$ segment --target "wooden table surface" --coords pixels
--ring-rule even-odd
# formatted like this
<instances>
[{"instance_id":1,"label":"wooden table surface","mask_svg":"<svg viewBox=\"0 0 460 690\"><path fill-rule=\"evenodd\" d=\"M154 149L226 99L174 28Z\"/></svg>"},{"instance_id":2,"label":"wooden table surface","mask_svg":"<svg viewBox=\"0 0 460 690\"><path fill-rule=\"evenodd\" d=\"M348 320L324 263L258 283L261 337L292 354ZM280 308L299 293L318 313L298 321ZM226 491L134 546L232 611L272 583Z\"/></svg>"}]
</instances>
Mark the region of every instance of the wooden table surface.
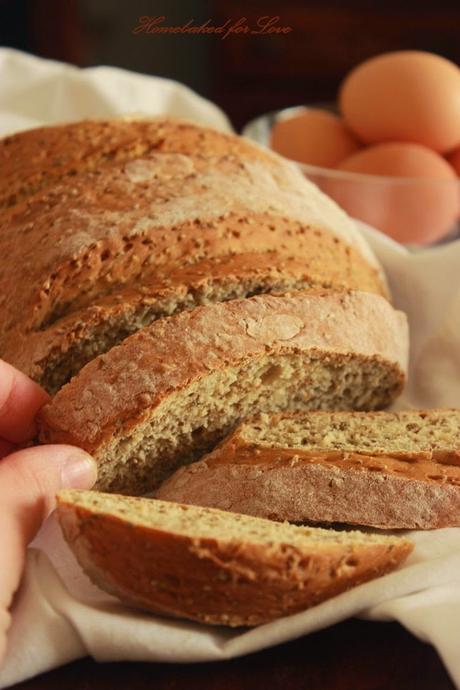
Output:
<instances>
[{"instance_id":1,"label":"wooden table surface","mask_svg":"<svg viewBox=\"0 0 460 690\"><path fill-rule=\"evenodd\" d=\"M89 659L84 659L15 686L15 690L125 690L238 690L455 690L434 649L420 642L396 623L375 623L350 620L336 626L289 643L242 658L218 663L179 665L136 663L116 663L98 664Z\"/></svg>"}]
</instances>

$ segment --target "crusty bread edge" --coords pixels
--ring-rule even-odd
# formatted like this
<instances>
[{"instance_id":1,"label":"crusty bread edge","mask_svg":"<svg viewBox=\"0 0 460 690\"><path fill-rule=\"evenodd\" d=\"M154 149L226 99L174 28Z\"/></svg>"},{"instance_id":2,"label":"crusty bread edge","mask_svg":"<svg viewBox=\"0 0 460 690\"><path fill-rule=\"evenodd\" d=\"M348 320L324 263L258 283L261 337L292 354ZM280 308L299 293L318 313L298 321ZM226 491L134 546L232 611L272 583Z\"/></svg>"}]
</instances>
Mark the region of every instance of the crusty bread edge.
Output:
<instances>
[{"instance_id":1,"label":"crusty bread edge","mask_svg":"<svg viewBox=\"0 0 460 690\"><path fill-rule=\"evenodd\" d=\"M373 456L360 456L363 468L339 467L336 460L327 467L327 452L322 455L323 462L315 462L315 454L311 453L311 461L306 461L305 454L296 459L296 450L285 451L285 457L280 461L278 449L264 448L264 462L258 459L257 463L225 461L228 448L225 442L210 455L196 463L181 468L161 485L155 495L158 499L227 510L263 518L302 523L339 523L383 529L431 529L460 526L460 486L451 484L399 476L384 471L374 472L365 467L372 464ZM432 464L436 473L436 463Z\"/></svg>"},{"instance_id":2,"label":"crusty bread edge","mask_svg":"<svg viewBox=\"0 0 460 690\"><path fill-rule=\"evenodd\" d=\"M413 546L409 540L392 538L384 542L357 546L353 549L323 548L302 563L302 553L283 543L280 548L268 548L242 541L235 547L215 540L171 534L146 528L133 522L79 507L72 499L71 492L62 492L58 497L58 515L64 535L85 572L97 586L129 604L163 615L189 619L210 624L234 627L259 625L304 610L355 586L394 570L412 552ZM132 567L144 577L149 577L149 551L153 559L158 560L157 542L165 548L174 546L173 558L179 571L183 570L181 555L194 563L194 576L202 579L201 587L205 592L205 600L216 597L222 608L211 613L195 608L193 588L178 597L178 605L173 608L162 606L155 597L155 587L147 599L135 592L136 574L133 578L134 587L120 587L119 577ZM116 541L105 540L101 550L100 529L113 526L118 530L126 530L131 544L139 540L141 550L133 563L127 562L125 552L120 560L111 558L120 546ZM103 568L97 562L102 550L111 552ZM95 542L83 532L87 525L97 536ZM321 580L326 575L332 581L337 580L325 588ZM216 575L209 580L206 569L211 565ZM253 602L257 597L259 604L258 611L254 611ZM242 586L244 593L243 598L237 594ZM235 593L239 601L235 606Z\"/></svg>"}]
</instances>

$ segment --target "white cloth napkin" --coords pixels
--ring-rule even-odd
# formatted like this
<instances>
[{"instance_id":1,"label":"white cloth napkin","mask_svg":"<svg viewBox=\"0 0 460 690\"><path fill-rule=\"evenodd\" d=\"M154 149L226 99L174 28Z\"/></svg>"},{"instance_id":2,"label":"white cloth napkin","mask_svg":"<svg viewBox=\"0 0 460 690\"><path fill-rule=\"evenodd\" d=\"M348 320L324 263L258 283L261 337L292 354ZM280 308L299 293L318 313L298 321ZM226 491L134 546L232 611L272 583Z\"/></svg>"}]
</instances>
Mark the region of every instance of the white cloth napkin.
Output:
<instances>
[{"instance_id":1,"label":"white cloth napkin","mask_svg":"<svg viewBox=\"0 0 460 690\"><path fill-rule=\"evenodd\" d=\"M0 136L41 125L81 120L87 118L102 118L128 115L153 116L167 113L172 116L181 117L212 126L222 130L231 130L229 120L217 106L203 98L184 85L168 79L143 75L112 67L100 66L82 70L73 66L38 58L12 49L0 48Z\"/></svg>"},{"instance_id":2,"label":"white cloth napkin","mask_svg":"<svg viewBox=\"0 0 460 690\"><path fill-rule=\"evenodd\" d=\"M409 559L398 571L354 589L305 612L249 631L229 630L164 619L132 610L95 588L82 573L63 540L53 515L43 528L29 553L24 579L15 601L6 662L0 671L0 689L87 654L99 660L141 660L183 662L226 659L274 645L320 629L355 615L375 620L397 620L422 639L435 645L454 681L460 689L460 656L457 652L460 638L460 528L409 533L417 546ZM42 60L0 48L0 134L47 122L119 115L128 111L151 115L165 112L228 129L228 119L215 107L180 84L105 67L82 70ZM460 406L460 288L458 278L460 263L460 242L412 254L374 230L360 226L386 269L397 305L408 313L411 327L412 347L410 379L404 396L397 407Z\"/></svg>"}]
</instances>

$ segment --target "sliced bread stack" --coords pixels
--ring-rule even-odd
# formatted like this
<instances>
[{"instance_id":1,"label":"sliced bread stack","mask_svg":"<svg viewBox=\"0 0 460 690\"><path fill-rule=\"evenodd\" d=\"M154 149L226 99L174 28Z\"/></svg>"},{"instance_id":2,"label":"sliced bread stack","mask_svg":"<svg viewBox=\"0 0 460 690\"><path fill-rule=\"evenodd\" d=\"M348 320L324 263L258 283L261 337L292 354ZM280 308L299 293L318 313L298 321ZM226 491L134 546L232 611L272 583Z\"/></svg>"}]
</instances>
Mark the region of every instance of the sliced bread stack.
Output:
<instances>
[{"instance_id":1,"label":"sliced bread stack","mask_svg":"<svg viewBox=\"0 0 460 690\"><path fill-rule=\"evenodd\" d=\"M407 354L403 316L379 295L357 292L345 293L328 290L275 296L265 295L202 307L157 321L91 362L43 408L40 419L42 441L70 443L85 448L99 463L98 489L142 494L153 489L179 465L192 461L213 447L241 420L258 410L263 412L314 409L371 410L387 406L402 389Z\"/></svg>"},{"instance_id":2,"label":"sliced bread stack","mask_svg":"<svg viewBox=\"0 0 460 690\"><path fill-rule=\"evenodd\" d=\"M90 121L24 132L0 141L0 355L38 381L56 397L39 413L40 441L73 443L94 454L99 468L98 489L138 494L154 490L178 468L211 451L239 422L255 413L316 410L375 410L389 405L402 390L407 366L408 338L406 317L391 306L383 273L350 219L287 161L240 138L179 121L161 119L150 121ZM83 567L96 583L128 602L154 611L218 624L254 625L296 612L396 567L413 548L405 539L301 528L215 510L88 492L66 492L60 496L58 510L64 533Z\"/></svg>"},{"instance_id":3,"label":"sliced bread stack","mask_svg":"<svg viewBox=\"0 0 460 690\"><path fill-rule=\"evenodd\" d=\"M382 272L350 219L287 161L243 139L184 122L161 119L150 121L85 122L25 132L3 140L0 145L1 228L0 245L4 259L0 272L0 354L57 395L41 414L41 440L73 442L93 453L99 464L99 488L134 493L152 490L181 464L193 461L216 444L242 419L257 412L315 409L372 410L387 406L402 391L407 361L407 326L404 315L391 307Z\"/></svg>"}]
</instances>

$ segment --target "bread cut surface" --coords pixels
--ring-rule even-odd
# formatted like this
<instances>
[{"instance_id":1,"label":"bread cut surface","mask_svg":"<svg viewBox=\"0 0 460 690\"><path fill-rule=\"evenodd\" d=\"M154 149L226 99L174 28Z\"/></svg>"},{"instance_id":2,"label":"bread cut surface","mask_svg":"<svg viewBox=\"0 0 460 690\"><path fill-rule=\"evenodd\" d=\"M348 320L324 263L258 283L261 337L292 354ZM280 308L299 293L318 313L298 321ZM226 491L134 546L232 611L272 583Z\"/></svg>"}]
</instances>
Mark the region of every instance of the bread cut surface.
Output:
<instances>
[{"instance_id":1,"label":"bread cut surface","mask_svg":"<svg viewBox=\"0 0 460 690\"><path fill-rule=\"evenodd\" d=\"M127 603L159 614L230 626L255 626L305 609L397 567L412 550L412 543L405 539L293 526L226 512L153 500L103 494L88 491L66 490L58 495L58 516L65 537L82 567L95 584Z\"/></svg>"},{"instance_id":2,"label":"bread cut surface","mask_svg":"<svg viewBox=\"0 0 460 690\"><path fill-rule=\"evenodd\" d=\"M231 255L186 265L151 277L140 285L130 284L112 294L100 297L88 306L76 309L44 328L22 337L11 337L3 352L4 358L42 385L50 394L54 394L90 360L121 342L128 336L149 325L157 319L199 306L257 294L283 292L319 286L324 287L340 286L345 288L349 282L348 275L340 275L341 264L332 269L327 279L314 260L308 264L301 258L283 257L274 252Z\"/></svg>"},{"instance_id":3,"label":"bread cut surface","mask_svg":"<svg viewBox=\"0 0 460 690\"><path fill-rule=\"evenodd\" d=\"M156 494L161 499L219 508L252 515L296 522L345 523L391 529L428 529L460 525L460 410L429 410L392 413L384 412L305 412L263 415L243 423L211 453L199 462L180 470L162 485Z\"/></svg>"},{"instance_id":4,"label":"bread cut surface","mask_svg":"<svg viewBox=\"0 0 460 690\"><path fill-rule=\"evenodd\" d=\"M73 443L92 453L99 463L99 488L134 493L143 493L155 487L181 464L192 461L209 450L243 418L252 413L295 409L375 409L388 405L402 390L407 362L407 323L404 315L394 310L384 298L368 293L311 290L282 296L264 295L201 307L155 322L89 363L42 410L40 416L41 441Z\"/></svg>"},{"instance_id":5,"label":"bread cut surface","mask_svg":"<svg viewBox=\"0 0 460 690\"><path fill-rule=\"evenodd\" d=\"M78 343L75 327L60 319L78 319L81 310L94 308L103 321L104 298L121 299L134 288L148 289L160 273L167 274L189 264L242 254L273 254L302 262L314 285L353 288L387 295L385 280L376 261L351 219L285 160L241 138L183 122L161 119L151 122L80 123L22 133L0 142L0 177L9 207L0 212L0 315L0 356L41 378L45 345L55 339L55 328L62 327L62 351L71 339L83 352L89 342ZM95 353L97 336L88 339Z\"/></svg>"}]
</instances>

